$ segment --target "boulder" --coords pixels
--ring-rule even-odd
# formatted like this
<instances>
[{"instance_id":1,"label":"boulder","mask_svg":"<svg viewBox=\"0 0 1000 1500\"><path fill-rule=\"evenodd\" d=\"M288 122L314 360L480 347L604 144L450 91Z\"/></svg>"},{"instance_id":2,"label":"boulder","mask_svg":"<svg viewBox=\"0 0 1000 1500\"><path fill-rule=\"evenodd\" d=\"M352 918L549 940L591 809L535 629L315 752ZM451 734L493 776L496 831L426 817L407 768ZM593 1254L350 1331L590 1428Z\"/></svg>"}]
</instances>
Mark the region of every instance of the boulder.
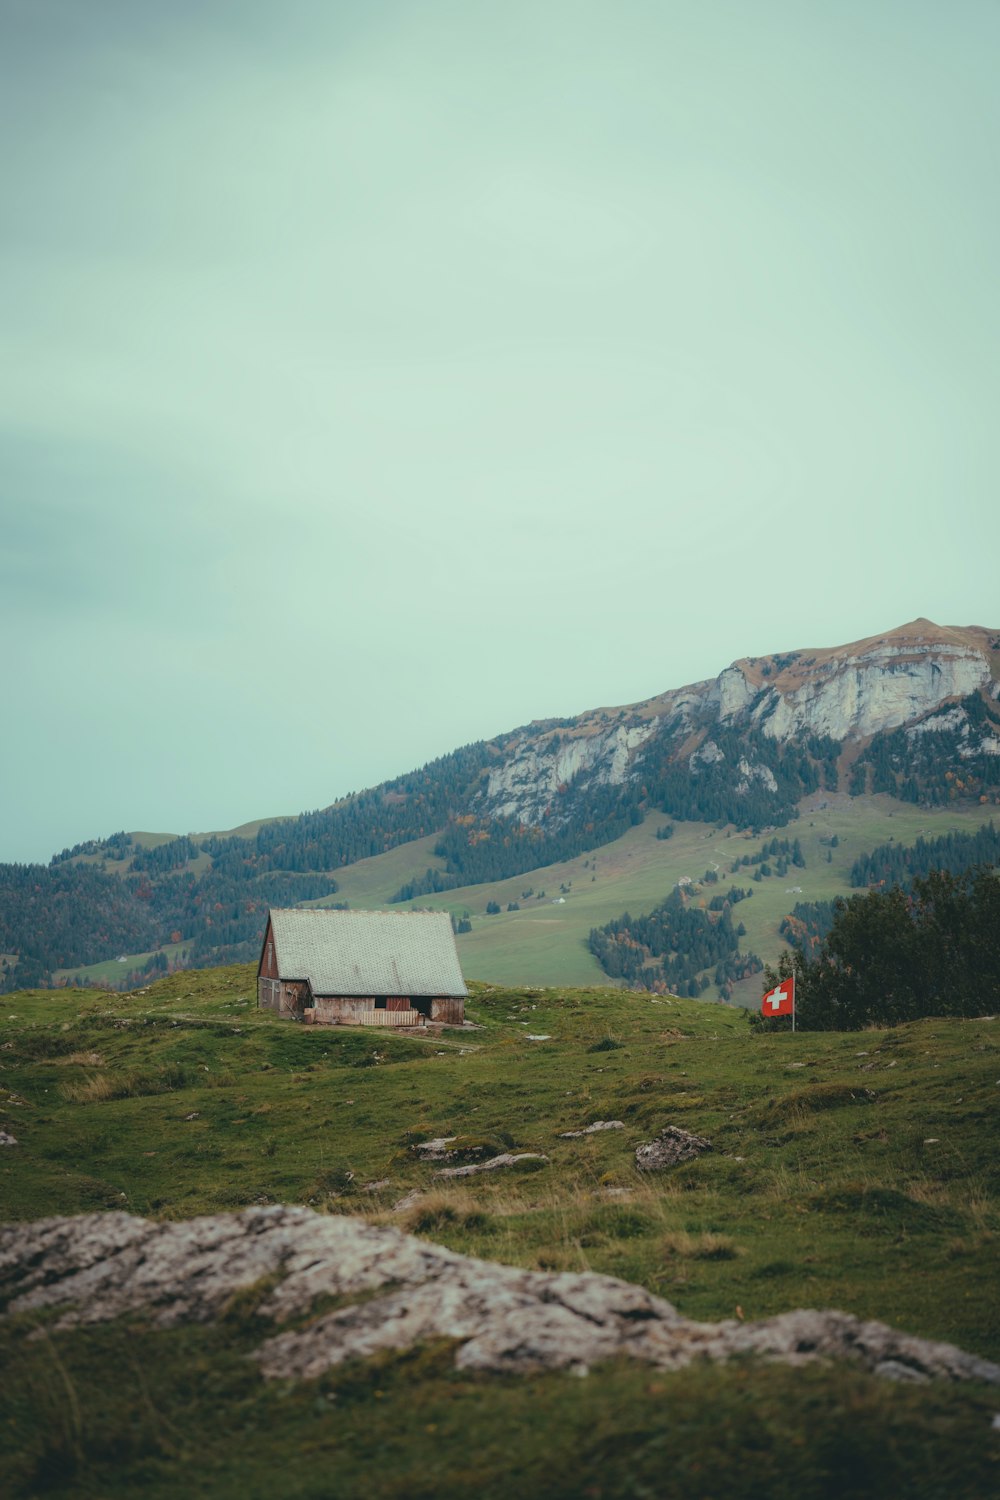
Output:
<instances>
[{"instance_id":1,"label":"boulder","mask_svg":"<svg viewBox=\"0 0 1000 1500\"><path fill-rule=\"evenodd\" d=\"M644 1171L664 1170L713 1149L708 1140L675 1126L665 1126L652 1142L638 1146L635 1152L635 1160L638 1169Z\"/></svg>"},{"instance_id":2,"label":"boulder","mask_svg":"<svg viewBox=\"0 0 1000 1500\"><path fill-rule=\"evenodd\" d=\"M841 1358L890 1379L1000 1382L1000 1366L946 1344L928 1341L838 1311L794 1310L758 1323L727 1321L715 1324L690 1321L645 1288L593 1273L542 1273L470 1258L386 1227L345 1216L316 1214L307 1208L272 1205L182 1222L152 1222L123 1213L99 1213L0 1226L0 1301L5 1319L48 1310L51 1332L138 1316L157 1329L230 1317L234 1294L255 1287L270 1287L253 1313L275 1327L253 1354L266 1378L309 1379L346 1360L442 1338L456 1341L454 1361L459 1369L518 1374L557 1368L583 1374L596 1362L624 1356L670 1371L700 1360L722 1361L752 1355L791 1364ZM306 1316L319 1300L334 1297L348 1302L297 1327L281 1327ZM23 1331L30 1338L38 1319L30 1318Z\"/></svg>"}]
</instances>

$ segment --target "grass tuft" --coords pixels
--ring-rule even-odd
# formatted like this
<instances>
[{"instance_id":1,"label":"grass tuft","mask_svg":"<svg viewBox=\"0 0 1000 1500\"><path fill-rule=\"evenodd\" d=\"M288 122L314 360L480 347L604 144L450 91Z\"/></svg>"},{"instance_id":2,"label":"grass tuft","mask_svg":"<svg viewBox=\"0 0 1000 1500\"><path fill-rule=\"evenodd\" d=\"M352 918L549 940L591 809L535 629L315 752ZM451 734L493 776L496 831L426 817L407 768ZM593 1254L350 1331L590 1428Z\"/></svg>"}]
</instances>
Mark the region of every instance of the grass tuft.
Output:
<instances>
[{"instance_id":1,"label":"grass tuft","mask_svg":"<svg viewBox=\"0 0 1000 1500\"><path fill-rule=\"evenodd\" d=\"M674 1258L713 1261L724 1261L736 1259L747 1252L728 1235L714 1232L704 1232L692 1234L684 1230L674 1230L661 1236L659 1242L661 1254L667 1258Z\"/></svg>"}]
</instances>

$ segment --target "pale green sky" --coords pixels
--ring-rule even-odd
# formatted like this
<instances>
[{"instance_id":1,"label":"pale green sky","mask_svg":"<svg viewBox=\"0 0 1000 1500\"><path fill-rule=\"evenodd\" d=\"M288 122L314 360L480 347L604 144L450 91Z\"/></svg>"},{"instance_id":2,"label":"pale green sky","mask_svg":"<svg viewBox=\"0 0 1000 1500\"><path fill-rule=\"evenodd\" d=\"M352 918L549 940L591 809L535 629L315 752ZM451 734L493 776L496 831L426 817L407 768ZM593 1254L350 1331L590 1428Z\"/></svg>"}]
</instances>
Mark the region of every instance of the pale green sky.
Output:
<instances>
[{"instance_id":1,"label":"pale green sky","mask_svg":"<svg viewBox=\"0 0 1000 1500\"><path fill-rule=\"evenodd\" d=\"M995 2L829 1L445 0L0 0L0 621L4 661L1 859L43 859L65 844L122 827L188 831L309 807L530 719L634 700L715 673L738 655L852 640L922 614L944 623L1000 625L995 488L998 475L1000 8Z\"/></svg>"}]
</instances>

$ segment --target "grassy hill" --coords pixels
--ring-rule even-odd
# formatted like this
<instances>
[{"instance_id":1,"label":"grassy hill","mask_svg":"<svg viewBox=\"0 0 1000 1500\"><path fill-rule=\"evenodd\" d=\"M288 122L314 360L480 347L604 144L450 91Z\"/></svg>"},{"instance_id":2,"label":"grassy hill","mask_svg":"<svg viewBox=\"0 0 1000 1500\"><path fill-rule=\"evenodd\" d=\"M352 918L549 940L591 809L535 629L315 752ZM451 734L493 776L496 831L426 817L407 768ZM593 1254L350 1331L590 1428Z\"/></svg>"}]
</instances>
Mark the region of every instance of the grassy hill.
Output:
<instances>
[{"instance_id":1,"label":"grassy hill","mask_svg":"<svg viewBox=\"0 0 1000 1500\"><path fill-rule=\"evenodd\" d=\"M764 838L700 823L678 822L671 840L656 839L656 830L670 820L655 812L615 841L576 858L503 880L415 898L391 909L430 908L471 915L472 931L457 938L465 974L505 984L576 985L604 984L608 981L587 946L588 932L629 910L634 915L653 908L683 875L696 879L717 864L721 881L704 899L727 883L749 885L752 871L729 872L734 859L759 848ZM738 912L748 931L742 945L772 963L784 945L777 928L797 901L819 901L852 894L849 872L857 855L889 840L911 845L921 833L929 839L954 830L975 832L985 819L982 808L919 809L885 795L853 797L825 792L803 801L799 819L779 833L801 841L807 867L753 884L754 899L741 904ZM346 901L353 908L386 908L390 897L409 881L444 863L433 853L437 837L433 834L337 870L337 894L306 906ZM151 955L145 951L95 964L56 971L55 980L115 984L121 974L140 967ZM736 987L735 1002L754 1007L760 995L760 977L752 977ZM485 915L490 901L502 907L499 915ZM168 946L165 952L173 960L182 949ZM837 835L838 847L830 851L827 841ZM511 902L521 909L508 913Z\"/></svg>"},{"instance_id":2,"label":"grassy hill","mask_svg":"<svg viewBox=\"0 0 1000 1500\"><path fill-rule=\"evenodd\" d=\"M176 974L135 995L39 991L3 997L0 1126L19 1142L0 1153L0 1196L9 1219L115 1208L172 1219L275 1200L370 1216L484 1258L544 1269L593 1269L642 1283L696 1318L759 1317L795 1306L834 1306L995 1358L1000 1354L1000 1292L994 1272L1000 1217L995 1139L1000 1020L926 1021L886 1032L756 1035L738 1010L600 988L543 990L477 985L468 1012L479 1028L425 1038L296 1026L255 1010L250 966ZM655 1376L618 1365L580 1381L558 1375L514 1380L458 1375L445 1348L344 1367L316 1382L269 1388L244 1358L254 1334L251 1302L219 1326L154 1334L136 1325L0 1343L19 1375L2 1386L0 1480L8 1493L291 1496L628 1495L988 1495L996 1477L995 1392L890 1385L847 1369L797 1371L747 1365ZM442 1134L548 1155L539 1169L440 1186L410 1144ZM636 1174L632 1150L668 1123L708 1136L715 1150L662 1176ZM558 1135L598 1119L620 1119L626 1128L572 1141Z\"/></svg>"},{"instance_id":3,"label":"grassy hill","mask_svg":"<svg viewBox=\"0 0 1000 1500\"><path fill-rule=\"evenodd\" d=\"M465 973L504 984L585 985L608 982L586 945L589 931L628 910L635 914L652 909L685 874L695 880L718 864L722 891L727 883L750 885L751 870L728 873L733 860L760 847L763 836L716 830L712 824L679 822L670 840L656 839L656 830L669 820L655 813L613 843L559 864L489 884L464 887L436 896L422 896L395 909L414 907L446 910L458 916L471 912L473 931L458 937L459 953ZM982 809L919 809L884 795L860 797L823 793L803 801L799 819L780 833L800 840L806 860L806 869L790 869L787 878L770 877L752 885L753 899L740 904L738 915L748 929L742 945L772 963L784 944L778 933L779 923L798 901L819 901L853 893L849 880L851 865L860 853L893 839L902 844L956 830L974 832L983 822ZM346 868L338 877L337 901L346 900L353 906L381 906L409 878L435 864L432 837ZM737 987L736 997L742 1004L756 1005L760 992L759 976ZM828 840L836 835L839 842L828 863ZM499 915L486 916L489 901L502 907ZM507 912L510 903L518 903L519 911Z\"/></svg>"}]
</instances>

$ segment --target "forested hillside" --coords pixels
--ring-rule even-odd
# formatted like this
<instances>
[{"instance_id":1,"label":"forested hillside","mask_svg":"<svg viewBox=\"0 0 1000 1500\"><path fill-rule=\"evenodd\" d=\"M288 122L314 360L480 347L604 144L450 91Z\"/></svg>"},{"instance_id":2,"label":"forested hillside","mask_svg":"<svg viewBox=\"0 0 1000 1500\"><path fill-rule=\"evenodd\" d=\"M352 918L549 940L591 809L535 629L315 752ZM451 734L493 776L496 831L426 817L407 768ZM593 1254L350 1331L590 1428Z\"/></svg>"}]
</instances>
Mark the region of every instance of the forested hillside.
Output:
<instances>
[{"instance_id":1,"label":"forested hillside","mask_svg":"<svg viewBox=\"0 0 1000 1500\"><path fill-rule=\"evenodd\" d=\"M918 838L912 846L894 843L883 844L857 858L851 867L850 880L853 887L894 888L910 892L916 881L938 871L957 876L968 870L1000 866L1000 832L991 821L974 833L952 832L933 839ZM809 956L814 955L833 927L837 902L807 902L795 903L792 913L781 922L780 934L793 948Z\"/></svg>"},{"instance_id":2,"label":"forested hillside","mask_svg":"<svg viewBox=\"0 0 1000 1500\"><path fill-rule=\"evenodd\" d=\"M336 892L336 881L326 875L277 872L240 876L212 869L202 876L174 871L154 881L145 872L118 876L98 867L62 863L48 867L37 865L0 865L0 929L3 953L20 955L17 963L0 971L0 990L48 984L52 970L94 963L120 953L134 953L183 942L187 945L187 963L196 968L251 955L258 946L269 905L290 905Z\"/></svg>"},{"instance_id":3,"label":"forested hillside","mask_svg":"<svg viewBox=\"0 0 1000 1500\"><path fill-rule=\"evenodd\" d=\"M678 887L650 914L634 918L627 913L590 933L590 948L609 977L626 979L632 988L696 998L714 981L723 999L728 998L734 983L763 968L760 958L750 952L739 953L739 940L745 929L733 925L732 908L754 893L736 886L714 896L705 909L696 903L699 885L693 893Z\"/></svg>"},{"instance_id":4,"label":"forested hillside","mask_svg":"<svg viewBox=\"0 0 1000 1500\"><path fill-rule=\"evenodd\" d=\"M985 804L995 801L1000 787L1000 758L995 747L1000 728L1000 706L977 692L916 725L876 734L854 763L850 780L850 793L886 792L908 802L937 806L963 798L976 799Z\"/></svg>"},{"instance_id":5,"label":"forested hillside","mask_svg":"<svg viewBox=\"0 0 1000 1500\"><path fill-rule=\"evenodd\" d=\"M808 798L886 792L909 802L965 808L1000 804L1000 635L977 628L954 629L918 620L880 637L833 650L744 659L711 680L624 708L537 722L442 756L421 768L318 810L257 824L255 832L138 839L124 831L65 849L47 866L4 866L0 876L0 983L46 984L53 973L118 956L172 952L169 961L199 966L254 957L268 906L332 897L341 871L422 839L429 841L418 865L405 864L377 900L402 902L519 877L616 842L651 814L758 834L788 825ZM655 978L688 985L712 967L728 986L735 958L718 955L683 973L651 949L642 960L604 953L618 976L636 982L651 962ZM754 882L800 865L798 840L772 838L753 861ZM884 873L860 873L859 879L898 879L899 852L878 852Z\"/></svg>"}]
</instances>

